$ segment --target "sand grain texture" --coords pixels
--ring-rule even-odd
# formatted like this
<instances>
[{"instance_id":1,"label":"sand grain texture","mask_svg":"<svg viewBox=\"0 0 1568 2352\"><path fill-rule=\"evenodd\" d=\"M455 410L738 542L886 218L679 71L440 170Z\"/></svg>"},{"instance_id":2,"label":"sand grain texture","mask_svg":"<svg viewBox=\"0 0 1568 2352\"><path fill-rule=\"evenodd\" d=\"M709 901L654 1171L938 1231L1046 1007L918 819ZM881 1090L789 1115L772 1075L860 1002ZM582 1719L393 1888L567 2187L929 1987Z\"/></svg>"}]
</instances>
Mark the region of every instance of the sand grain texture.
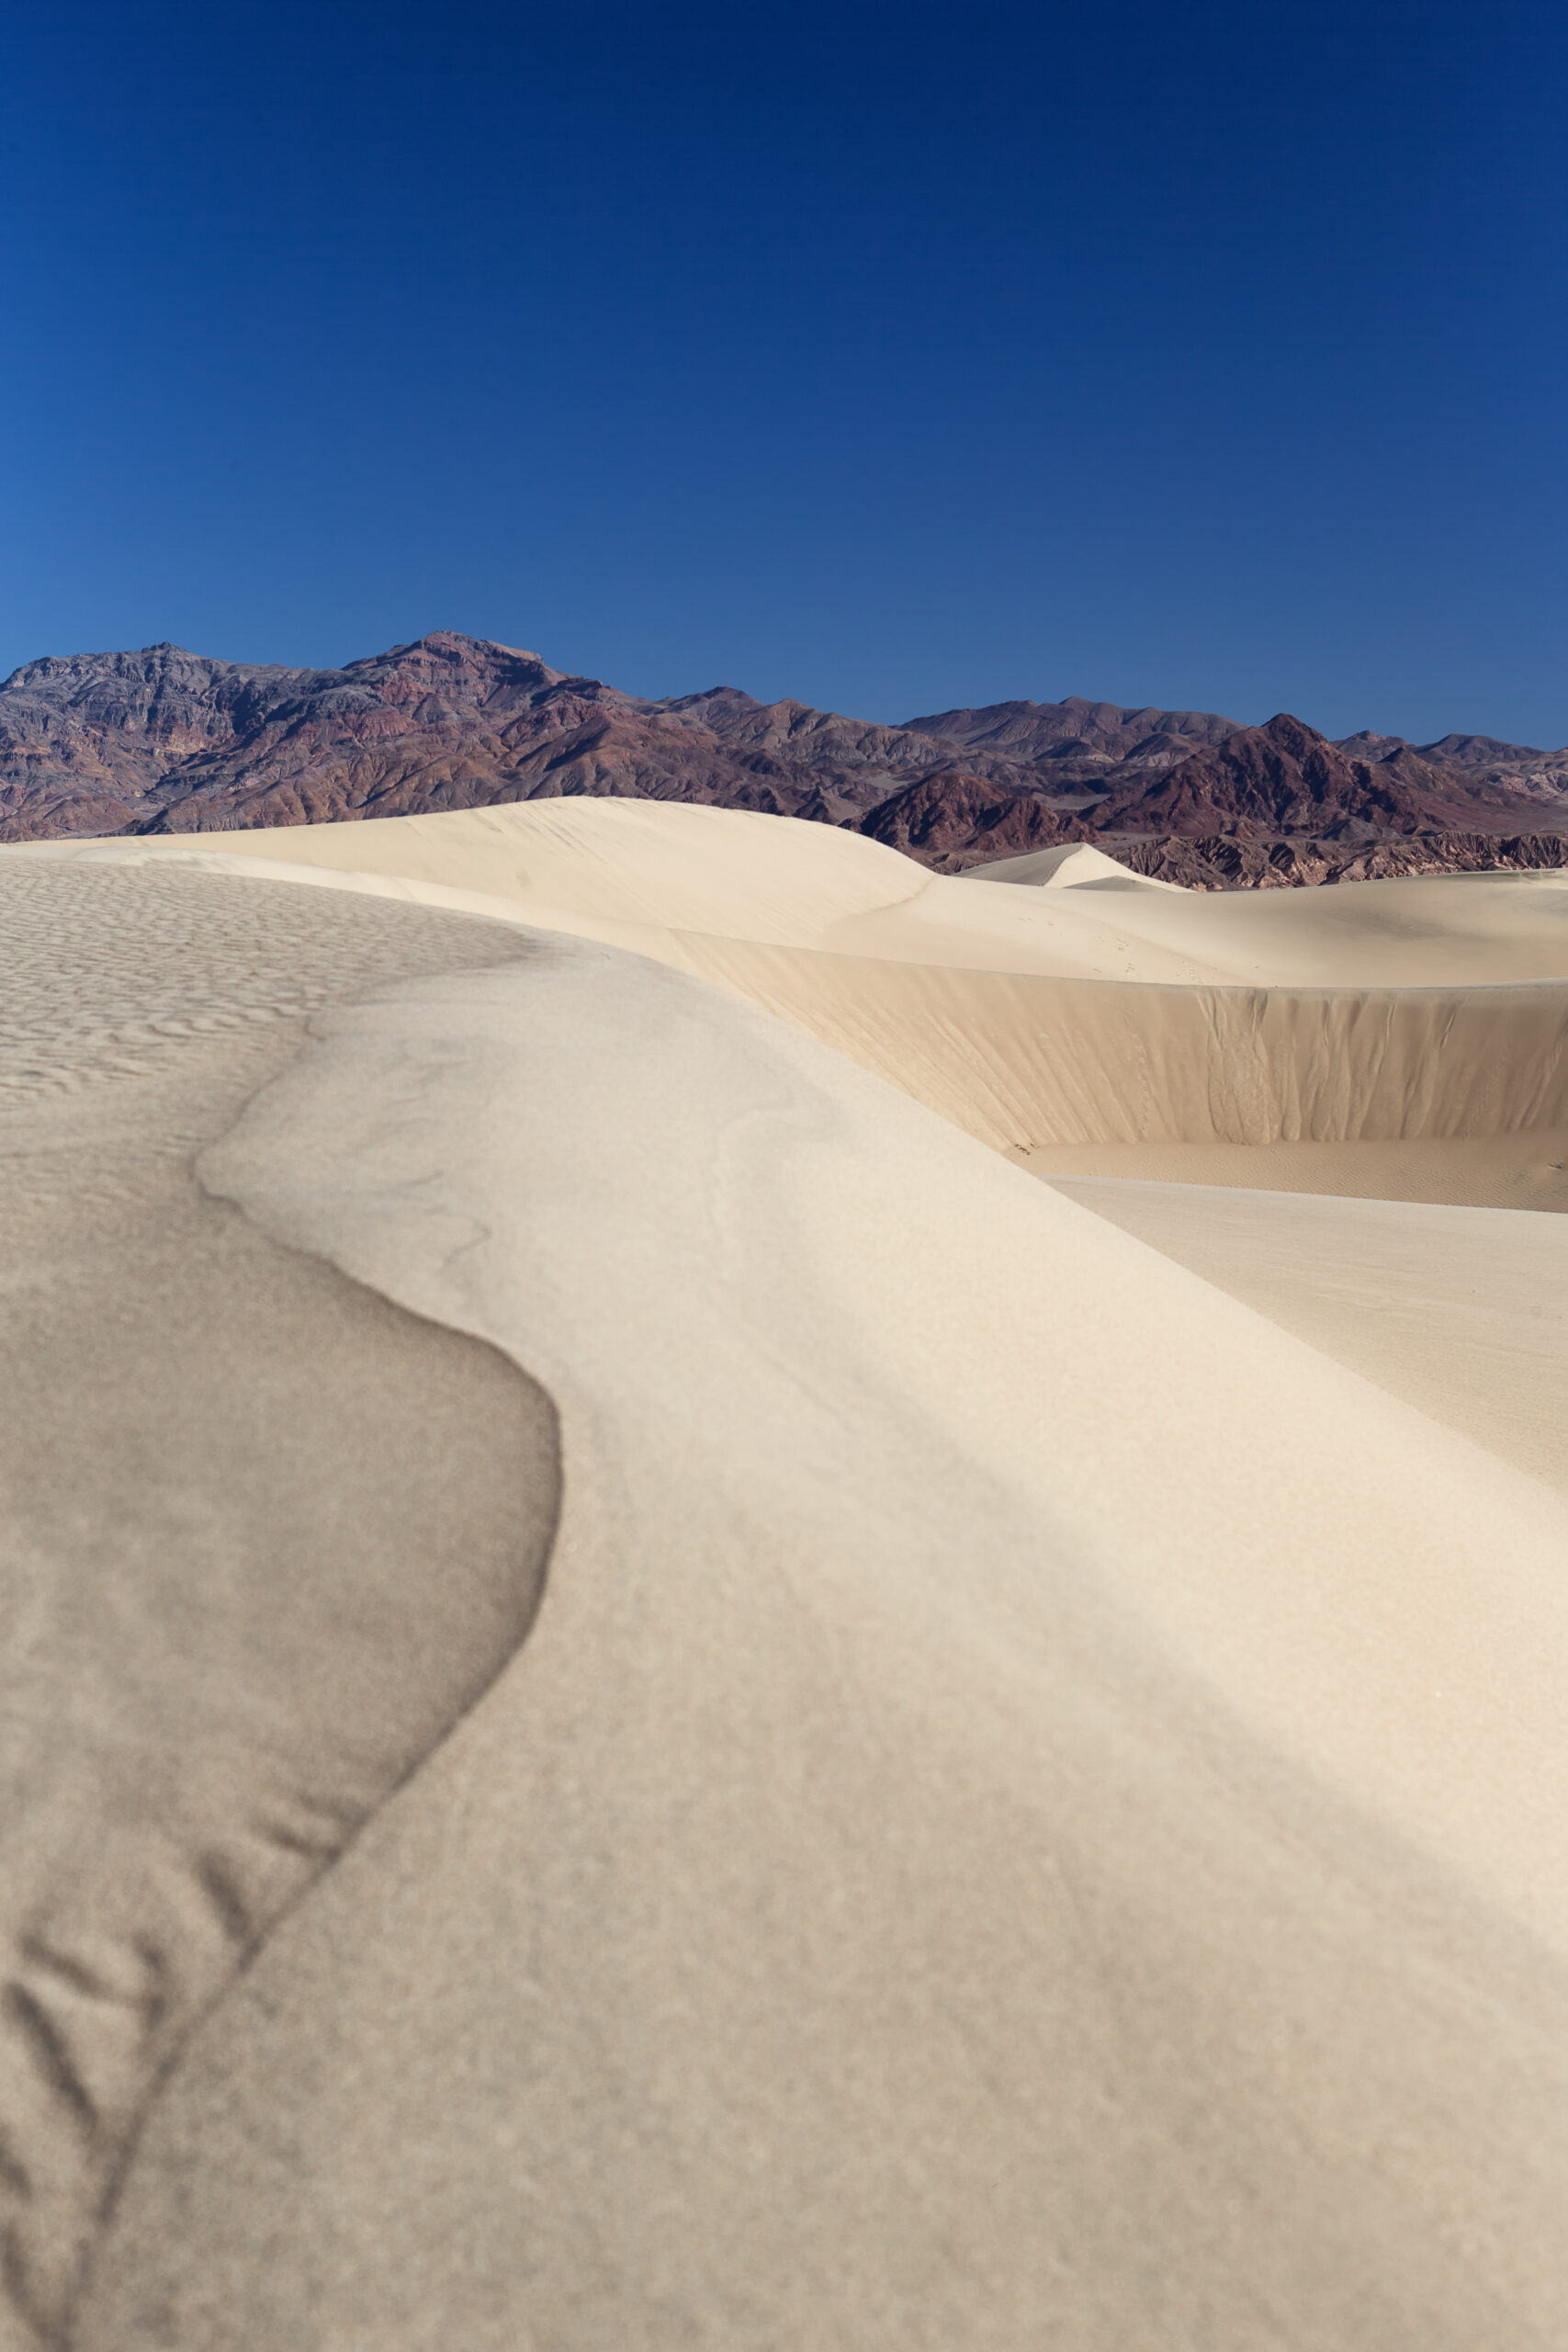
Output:
<instances>
[{"instance_id":1,"label":"sand grain texture","mask_svg":"<svg viewBox=\"0 0 1568 2352\"><path fill-rule=\"evenodd\" d=\"M525 1633L540 1590L558 1495L550 1408L502 1359L276 1244L195 1182L194 1156L299 1049L303 1012L385 972L516 952L508 935L401 907L342 905L183 872L115 875L37 867L6 891L0 1227L7 1239L3 1346L7 1408L0 1435L5 1544L0 1835L0 2204L5 2209L0 2343L60 2340L85 2257L151 2099L197 2021L268 1931L471 1702Z\"/></svg>"},{"instance_id":2,"label":"sand grain texture","mask_svg":"<svg viewBox=\"0 0 1568 2352\"><path fill-rule=\"evenodd\" d=\"M1567 1519L1550 1442L1563 1351L1530 1296L1555 1281L1557 1219L1127 1184L1058 1191L1005 1159L985 1121L1032 1102L1130 1152L1541 1150L1560 1075L1561 909L1534 876L1511 901L1363 899L1349 944L1211 921L1214 899L1087 882L935 882L873 842L775 820L595 802L357 826L164 852L130 842L7 853L10 1326L24 1405L6 1438L14 1558L4 1842L11 2343L95 2352L1555 2352L1568 2335L1568 1885ZM1258 1128L1328 1125L1330 1136L1227 1141L1232 1104Z\"/></svg>"},{"instance_id":3,"label":"sand grain texture","mask_svg":"<svg viewBox=\"0 0 1568 2352\"><path fill-rule=\"evenodd\" d=\"M742 2346L1412 2346L1553 2343L1568 2313L1551 2220L1562 2193L1562 1510L1549 1497L786 1030L677 976L568 944L515 971L398 988L315 1023L315 1041L204 1164L268 1231L514 1353L560 1412L566 1504L538 1628L486 1701L268 1948L159 2107L98 2269L84 2346L343 2344ZM1142 1430L1138 1478L1125 1477L1126 1420Z\"/></svg>"},{"instance_id":4,"label":"sand grain texture","mask_svg":"<svg viewBox=\"0 0 1568 2352\"><path fill-rule=\"evenodd\" d=\"M1057 1178L1054 1186L1348 1366L1561 1492L1568 1490L1568 1223L1526 1212L1210 1187Z\"/></svg>"}]
</instances>

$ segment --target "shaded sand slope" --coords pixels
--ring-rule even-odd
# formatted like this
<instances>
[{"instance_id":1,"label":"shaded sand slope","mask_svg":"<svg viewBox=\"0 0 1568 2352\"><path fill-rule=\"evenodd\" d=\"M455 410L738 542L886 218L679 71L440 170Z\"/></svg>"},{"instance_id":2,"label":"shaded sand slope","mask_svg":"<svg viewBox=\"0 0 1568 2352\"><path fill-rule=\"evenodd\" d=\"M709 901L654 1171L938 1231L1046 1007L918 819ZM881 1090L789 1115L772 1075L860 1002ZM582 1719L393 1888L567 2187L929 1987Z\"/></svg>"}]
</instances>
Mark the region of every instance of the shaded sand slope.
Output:
<instances>
[{"instance_id":1,"label":"shaded sand slope","mask_svg":"<svg viewBox=\"0 0 1568 2352\"><path fill-rule=\"evenodd\" d=\"M190 2031L265 1935L479 1692L523 1637L537 1598L557 1503L554 1421L547 1403L501 1355L365 1290L322 1261L282 1248L195 1182L192 1158L295 1053L308 1012L386 975L516 956L518 934L471 921L176 871L118 873L38 865L0 875L0 1229L5 1238L0 1492L0 2346L58 2344L85 2251L149 2101Z\"/></svg>"},{"instance_id":2,"label":"shaded sand slope","mask_svg":"<svg viewBox=\"0 0 1568 2352\"><path fill-rule=\"evenodd\" d=\"M1529 1128L1469 1136L1406 1140L1365 1138L1347 1142L1280 1141L1264 1144L1141 1142L1134 1144L1046 1145L1010 1156L1043 1178L1190 1184L1404 1202L1562 1213L1568 1209L1568 1128Z\"/></svg>"},{"instance_id":3,"label":"shaded sand slope","mask_svg":"<svg viewBox=\"0 0 1568 2352\"><path fill-rule=\"evenodd\" d=\"M582 799L365 824L209 836L199 844L44 844L12 858L191 858L268 876L303 867L346 888L435 897L629 946L728 988L817 1035L985 1141L1050 1172L1084 1149L1333 1147L1295 1181L1331 1190L1373 1189L1424 1197L1555 1203L1568 1140L1568 885L1559 875L1444 876L1311 892L1210 894L936 878L881 845L818 825L705 808ZM1402 1148L1377 1177L1353 1145ZM1180 1162L1117 1169L1120 1173L1180 1174ZM1195 1173L1230 1182L1224 1157Z\"/></svg>"},{"instance_id":4,"label":"shaded sand slope","mask_svg":"<svg viewBox=\"0 0 1568 2352\"><path fill-rule=\"evenodd\" d=\"M886 1078L993 1148L1039 1153L1054 1144L1419 1141L1568 1127L1568 982L1441 989L1252 989L1066 980L823 956L807 956L748 944L682 942L685 968L727 985Z\"/></svg>"},{"instance_id":5,"label":"shaded sand slope","mask_svg":"<svg viewBox=\"0 0 1568 2352\"><path fill-rule=\"evenodd\" d=\"M1056 1188L1335 1358L1529 1473L1568 1490L1568 1223L1512 1211L1168 1184L1057 1179Z\"/></svg>"},{"instance_id":6,"label":"shaded sand slope","mask_svg":"<svg viewBox=\"0 0 1568 2352\"><path fill-rule=\"evenodd\" d=\"M200 2036L152 2114L79 2321L79 2352L624 2349L1201 2352L1557 2352L1568 2325L1560 2217L1567 2176L1563 1510L1543 1488L1348 1374L796 1033L676 973L560 941L511 969L397 986L314 1020L314 1041L203 1159L204 1179L270 1235L513 1356L559 1414L564 1505L540 1618L515 1662L266 1947Z\"/></svg>"}]
</instances>

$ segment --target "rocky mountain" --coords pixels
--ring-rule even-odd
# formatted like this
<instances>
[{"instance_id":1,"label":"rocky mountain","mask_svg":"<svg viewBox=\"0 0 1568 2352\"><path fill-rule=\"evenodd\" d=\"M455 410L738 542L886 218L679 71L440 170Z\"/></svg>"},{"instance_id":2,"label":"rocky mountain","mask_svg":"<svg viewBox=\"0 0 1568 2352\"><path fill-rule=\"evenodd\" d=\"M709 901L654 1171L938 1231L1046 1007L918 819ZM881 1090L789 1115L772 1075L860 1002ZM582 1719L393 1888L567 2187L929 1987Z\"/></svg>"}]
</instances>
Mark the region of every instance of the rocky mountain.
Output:
<instances>
[{"instance_id":1,"label":"rocky mountain","mask_svg":"<svg viewBox=\"0 0 1568 2352\"><path fill-rule=\"evenodd\" d=\"M21 840L67 833L200 831L393 815L577 793L682 798L852 822L903 780L952 763L956 748L918 732L821 712L790 701L766 705L731 688L655 702L552 669L533 654L448 631L334 670L313 671L217 662L164 644L136 652L48 659L25 665L0 687L0 839ZM1028 766L982 753L979 765L1026 788L1034 781Z\"/></svg>"},{"instance_id":2,"label":"rocky mountain","mask_svg":"<svg viewBox=\"0 0 1568 2352\"><path fill-rule=\"evenodd\" d=\"M932 865L973 863L982 842L986 858L999 857L1045 847L1075 837L1079 829L1036 794L1007 790L984 777L959 770L942 770L907 786L879 804L861 823L860 830L876 840Z\"/></svg>"},{"instance_id":3,"label":"rocky mountain","mask_svg":"<svg viewBox=\"0 0 1568 2352\"><path fill-rule=\"evenodd\" d=\"M65 832L114 832L127 830L163 779L186 761L239 739L259 723L270 703L295 691L315 673L275 666L238 664L211 660L164 644L137 652L46 658L23 665L0 688L0 837L16 839Z\"/></svg>"},{"instance_id":4,"label":"rocky mountain","mask_svg":"<svg viewBox=\"0 0 1568 2352\"><path fill-rule=\"evenodd\" d=\"M1117 849L1118 860L1138 873L1197 889L1296 887L1452 872L1552 870L1568 867L1568 832L1510 837L1477 832L1435 831L1370 842L1305 840L1268 842L1238 840L1233 837L1144 839Z\"/></svg>"},{"instance_id":5,"label":"rocky mountain","mask_svg":"<svg viewBox=\"0 0 1568 2352\"><path fill-rule=\"evenodd\" d=\"M1333 743L1288 714L1250 729L1218 714L1068 699L950 710L890 726L722 687L656 701L553 669L529 651L440 630L336 670L224 662L164 644L133 652L47 658L26 664L0 686L0 839L17 841L69 833L178 832L382 817L576 793L646 797L754 808L855 828L949 869L1071 838L1101 838L1122 857L1141 843L1191 841L1217 876L1226 862L1213 844L1302 844L1301 856L1234 859L1235 883L1314 871L1348 844L1497 835L1518 841L1568 830L1568 758L1487 737L1451 735L1426 746L1368 732Z\"/></svg>"},{"instance_id":6,"label":"rocky mountain","mask_svg":"<svg viewBox=\"0 0 1568 2352\"><path fill-rule=\"evenodd\" d=\"M1358 849L1420 837L1427 865L1373 861L1379 874L1428 869L1438 840L1452 840L1458 862L1475 862L1468 844L1494 834L1525 840L1558 827L1568 837L1568 799L1552 805L1490 775L1428 762L1400 738L1351 739L1388 746L1372 758L1355 757L1287 713L1258 728L1235 728L1156 775L1131 779L1071 812L1049 808L1056 838L1097 839L1122 862L1137 864L1136 852L1158 845L1161 879L1225 877L1225 887L1247 887L1273 878L1361 878L1374 870L1365 865L1351 877ZM921 787L919 838L897 844L952 871L1044 842L1026 838L1034 800L993 789L987 801L940 773ZM864 821L867 831L879 831L899 804L891 800ZM1221 845L1257 845L1258 856L1222 854ZM1177 854L1183 841L1195 844L1191 856Z\"/></svg>"},{"instance_id":7,"label":"rocky mountain","mask_svg":"<svg viewBox=\"0 0 1568 2352\"><path fill-rule=\"evenodd\" d=\"M908 729L963 745L973 767L976 754L999 755L1040 770L1054 789L1064 794L1125 789L1189 757L1197 745L1218 743L1238 729L1239 723L1216 714L1147 707L1133 708L1072 696L1059 703L1013 701L975 708L954 709L909 720Z\"/></svg>"},{"instance_id":8,"label":"rocky mountain","mask_svg":"<svg viewBox=\"0 0 1568 2352\"><path fill-rule=\"evenodd\" d=\"M1339 741L1336 747L1360 758L1382 759L1400 751L1411 751L1431 765L1454 771L1474 785L1496 786L1550 801L1568 796L1568 748L1552 752L1482 735L1451 733L1427 744L1412 746L1401 737L1364 733Z\"/></svg>"},{"instance_id":9,"label":"rocky mountain","mask_svg":"<svg viewBox=\"0 0 1568 2352\"><path fill-rule=\"evenodd\" d=\"M1517 825L1528 802L1517 792L1428 762L1404 743L1372 760L1352 756L1290 714L1280 714L1261 727L1240 729L1180 763L1150 785L1119 790L1100 801L1093 815L1097 832L1166 833L1277 840L1304 835L1327 840L1361 840L1448 828Z\"/></svg>"}]
</instances>

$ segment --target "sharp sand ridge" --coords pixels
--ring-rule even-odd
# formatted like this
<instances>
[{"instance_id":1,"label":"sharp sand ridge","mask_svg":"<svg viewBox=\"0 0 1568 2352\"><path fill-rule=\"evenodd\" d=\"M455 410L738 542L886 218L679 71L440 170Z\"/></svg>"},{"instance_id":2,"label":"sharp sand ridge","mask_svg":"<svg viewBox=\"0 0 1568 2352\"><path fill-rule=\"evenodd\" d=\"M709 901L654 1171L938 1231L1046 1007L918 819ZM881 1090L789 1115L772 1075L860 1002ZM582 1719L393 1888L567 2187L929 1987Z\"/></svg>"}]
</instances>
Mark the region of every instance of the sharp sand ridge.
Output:
<instances>
[{"instance_id":1,"label":"sharp sand ridge","mask_svg":"<svg viewBox=\"0 0 1568 2352\"><path fill-rule=\"evenodd\" d=\"M1044 887L931 875L891 849L834 829L739 812L649 803L574 799L422 818L130 843L46 844L13 857L261 861L251 871L304 873L357 889L423 896L630 948L716 983L807 1029L985 1141L1043 1172L1183 1175L1183 1154L1218 1154L1193 1172L1201 1182L1272 1182L1228 1170L1229 1148L1317 1148L1290 1181L1313 1188L1507 1206L1568 1206L1568 876L1450 876L1315 890L1216 894L1104 886L1106 859L1075 885L1076 860L1045 853ZM1166 1154L1143 1167L1081 1155Z\"/></svg>"},{"instance_id":2,"label":"sharp sand ridge","mask_svg":"<svg viewBox=\"0 0 1568 2352\"><path fill-rule=\"evenodd\" d=\"M192 1158L298 1050L310 1012L391 974L448 969L527 952L522 934L459 917L171 870L127 873L38 864L0 884L0 1227L6 1240L0 1690L0 2346L56 2343L148 2101L201 2018L265 1934L513 1652L536 1601L558 1498L553 1416L546 1399L501 1357L352 1284L322 1261L283 1249L197 1183Z\"/></svg>"},{"instance_id":3,"label":"sharp sand ridge","mask_svg":"<svg viewBox=\"0 0 1568 2352\"><path fill-rule=\"evenodd\" d=\"M1125 1153L1542 1148L1553 1115L1551 895L1447 899L1413 913L1369 896L1358 979L1289 916L1274 967L1203 899L1080 884L942 883L853 836L717 812L581 802L285 835L3 854L12 1383L0 1886L4 2352L425 2352L428 2346L905 2352L1555 2352L1568 2335L1568 1881L1563 1869L1568 1521L1553 1426L1564 1380L1554 1217L1165 1183L1039 1182L981 1136L983 1101L1045 1101L1053 1021L1078 1102L1137 1102L1360 1103L1352 1136L1088 1144ZM986 1075L933 1115L933 1029ZM1140 944L1121 917L1156 902L1191 922ZM756 980L765 957L791 959L787 1022ZM1376 1014L1267 1010L1361 991ZM1142 1096L1104 1040L1142 1034ZM942 1014L923 988L997 984ZM895 982L880 1028L841 1011ZM1438 1032L1406 1011L1422 991L1449 1006ZM1519 1053L1487 1091L1473 1063Z\"/></svg>"}]
</instances>

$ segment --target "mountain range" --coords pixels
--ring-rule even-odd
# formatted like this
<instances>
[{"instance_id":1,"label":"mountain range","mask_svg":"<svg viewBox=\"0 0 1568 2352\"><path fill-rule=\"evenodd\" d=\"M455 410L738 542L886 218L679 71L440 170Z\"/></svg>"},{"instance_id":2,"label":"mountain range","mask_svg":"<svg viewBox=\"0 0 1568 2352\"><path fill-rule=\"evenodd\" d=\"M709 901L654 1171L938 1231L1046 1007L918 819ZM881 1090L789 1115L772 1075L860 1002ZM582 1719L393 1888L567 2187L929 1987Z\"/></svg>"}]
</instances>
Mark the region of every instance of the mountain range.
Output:
<instances>
[{"instance_id":1,"label":"mountain range","mask_svg":"<svg viewBox=\"0 0 1568 2352\"><path fill-rule=\"evenodd\" d=\"M1556 864L1568 853L1568 753L1455 733L1424 745L1366 731L1334 743L1287 713L1251 728L1215 713L1119 706L1078 697L944 710L890 726L722 687L656 700L552 669L532 653L445 630L332 671L223 662L163 644L135 651L48 657L25 664L0 686L0 841L77 834L202 831L411 814L568 794L645 797L756 809L852 827L945 868L1077 838L1096 839L1141 868L1212 885L1337 878L1382 843L1387 870L1430 870L1450 862L1523 861Z\"/></svg>"}]
</instances>

